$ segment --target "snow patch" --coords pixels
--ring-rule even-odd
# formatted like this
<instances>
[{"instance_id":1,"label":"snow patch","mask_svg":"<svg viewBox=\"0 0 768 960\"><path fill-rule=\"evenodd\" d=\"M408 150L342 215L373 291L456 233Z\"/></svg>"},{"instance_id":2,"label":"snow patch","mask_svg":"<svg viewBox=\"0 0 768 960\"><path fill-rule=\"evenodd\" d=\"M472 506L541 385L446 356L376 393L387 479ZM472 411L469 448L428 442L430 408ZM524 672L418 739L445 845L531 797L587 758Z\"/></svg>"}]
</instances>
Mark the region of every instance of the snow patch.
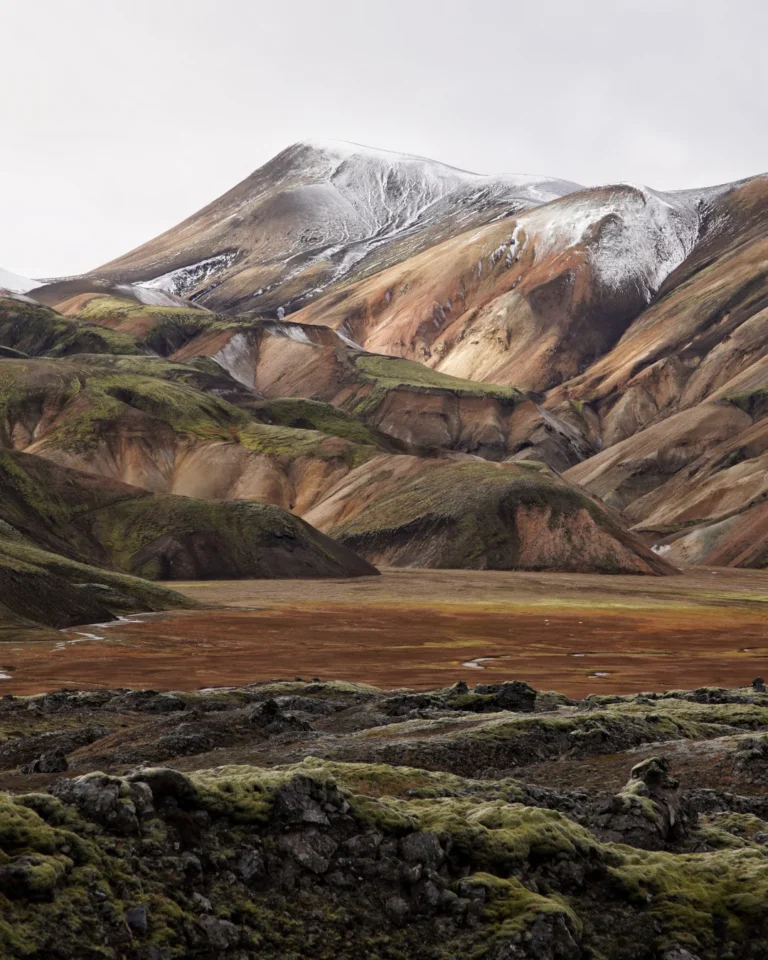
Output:
<instances>
[{"instance_id":1,"label":"snow patch","mask_svg":"<svg viewBox=\"0 0 768 960\"><path fill-rule=\"evenodd\" d=\"M40 282L35 280L18 275L0 268L0 289L19 294L25 294L34 289L40 286Z\"/></svg>"},{"instance_id":2,"label":"snow patch","mask_svg":"<svg viewBox=\"0 0 768 960\"><path fill-rule=\"evenodd\" d=\"M700 215L696 198L678 194L662 194L645 187L628 184L619 184L608 188L598 188L563 198L555 203L526 212L518 217L509 248L517 259L529 240L533 243L536 262L560 253L577 244L586 244L597 278L607 289L620 290L634 285L649 302L666 278L693 250L700 233ZM517 248L520 230L525 232L526 242Z\"/></svg>"},{"instance_id":3,"label":"snow patch","mask_svg":"<svg viewBox=\"0 0 768 960\"><path fill-rule=\"evenodd\" d=\"M114 287L114 293L131 298L145 305L152 306L169 306L178 307L180 304L179 298L176 298L162 291L145 288L139 285L129 284L119 284Z\"/></svg>"},{"instance_id":4,"label":"snow patch","mask_svg":"<svg viewBox=\"0 0 768 960\"><path fill-rule=\"evenodd\" d=\"M251 389L255 389L256 371L256 359L251 338L246 332L238 332L229 338L229 341L211 358L218 363L236 380Z\"/></svg>"},{"instance_id":5,"label":"snow patch","mask_svg":"<svg viewBox=\"0 0 768 960\"><path fill-rule=\"evenodd\" d=\"M138 297L140 291L156 291L162 294L171 294L177 297L183 297L187 292L209 280L213 276L230 267L236 258L237 252L222 253L199 262L175 269L156 278L133 285ZM153 303L153 300L141 300L145 303Z\"/></svg>"},{"instance_id":6,"label":"snow patch","mask_svg":"<svg viewBox=\"0 0 768 960\"><path fill-rule=\"evenodd\" d=\"M284 323L279 326L275 325L270 328L270 334L274 336L281 336L299 343L312 346L314 343L310 338L304 328L300 324Z\"/></svg>"}]
</instances>

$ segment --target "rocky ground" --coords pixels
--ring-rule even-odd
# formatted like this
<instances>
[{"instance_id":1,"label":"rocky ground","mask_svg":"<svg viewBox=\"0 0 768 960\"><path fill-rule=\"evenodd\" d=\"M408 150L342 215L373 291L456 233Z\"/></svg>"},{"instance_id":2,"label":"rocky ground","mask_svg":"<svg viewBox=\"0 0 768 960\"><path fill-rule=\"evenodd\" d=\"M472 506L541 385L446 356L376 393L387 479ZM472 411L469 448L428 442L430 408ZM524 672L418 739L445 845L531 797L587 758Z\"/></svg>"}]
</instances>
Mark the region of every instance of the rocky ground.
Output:
<instances>
[{"instance_id":1,"label":"rocky ground","mask_svg":"<svg viewBox=\"0 0 768 960\"><path fill-rule=\"evenodd\" d=\"M748 687L574 699L511 682L413 692L298 678L238 687L170 692L139 690L62 691L0 700L0 955L10 958L285 958L492 958L496 960L712 960L765 957L768 950L768 695L759 679Z\"/></svg>"}]
</instances>

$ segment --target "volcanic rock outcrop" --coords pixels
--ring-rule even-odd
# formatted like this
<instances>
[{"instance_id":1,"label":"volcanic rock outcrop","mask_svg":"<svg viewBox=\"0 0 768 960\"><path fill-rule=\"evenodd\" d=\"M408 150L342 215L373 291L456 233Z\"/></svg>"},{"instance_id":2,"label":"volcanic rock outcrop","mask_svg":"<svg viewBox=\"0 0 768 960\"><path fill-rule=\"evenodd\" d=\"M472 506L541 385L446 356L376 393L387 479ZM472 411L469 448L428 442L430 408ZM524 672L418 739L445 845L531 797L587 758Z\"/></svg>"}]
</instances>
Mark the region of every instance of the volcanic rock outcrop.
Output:
<instances>
[{"instance_id":1,"label":"volcanic rock outcrop","mask_svg":"<svg viewBox=\"0 0 768 960\"><path fill-rule=\"evenodd\" d=\"M349 683L278 681L236 688L161 692L154 690L69 690L0 700L0 788L2 851L0 858L0 951L10 960L209 958L399 956L432 960L455 954L501 960L682 960L758 960L768 948L766 897L768 814L764 785L768 696L753 689L708 689L573 701L512 682L491 693L462 684L417 695Z\"/></svg>"}]
</instances>

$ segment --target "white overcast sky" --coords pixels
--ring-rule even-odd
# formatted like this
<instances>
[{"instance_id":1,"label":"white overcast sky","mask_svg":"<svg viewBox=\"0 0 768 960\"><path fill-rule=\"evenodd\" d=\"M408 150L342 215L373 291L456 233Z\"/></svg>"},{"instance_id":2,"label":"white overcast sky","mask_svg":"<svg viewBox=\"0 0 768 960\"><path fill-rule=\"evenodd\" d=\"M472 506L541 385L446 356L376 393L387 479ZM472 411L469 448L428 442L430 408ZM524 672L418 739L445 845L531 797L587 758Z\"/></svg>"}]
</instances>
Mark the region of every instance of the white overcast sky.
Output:
<instances>
[{"instance_id":1,"label":"white overcast sky","mask_svg":"<svg viewBox=\"0 0 768 960\"><path fill-rule=\"evenodd\" d=\"M591 184L630 179L667 189L722 182L768 170L768 57L765 52L768 16L765 0L542 0L526 4L509 0L81 0L0 0L0 214L0 266L34 277L72 274L97 266L147 240L215 198L291 142L307 138L333 138L422 155L479 172L543 173Z\"/></svg>"}]
</instances>

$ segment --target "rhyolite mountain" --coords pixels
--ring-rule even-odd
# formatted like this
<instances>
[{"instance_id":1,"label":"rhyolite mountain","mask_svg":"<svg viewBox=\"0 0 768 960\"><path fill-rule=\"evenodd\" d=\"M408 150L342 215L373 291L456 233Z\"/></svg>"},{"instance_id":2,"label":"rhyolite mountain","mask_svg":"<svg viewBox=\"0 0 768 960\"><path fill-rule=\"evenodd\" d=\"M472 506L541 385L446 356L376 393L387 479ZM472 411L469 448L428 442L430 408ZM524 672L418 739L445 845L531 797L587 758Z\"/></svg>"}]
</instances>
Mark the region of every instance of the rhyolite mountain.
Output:
<instances>
[{"instance_id":1,"label":"rhyolite mountain","mask_svg":"<svg viewBox=\"0 0 768 960\"><path fill-rule=\"evenodd\" d=\"M47 394L39 421L28 413L8 426L11 445L69 466L155 491L207 498L245 498L279 505L353 541L379 562L489 562L470 547L447 560L438 547L400 552L380 541L380 519L387 513L392 544L423 524L431 494L413 477L432 475L419 460L474 458L494 486L498 472L528 471L527 482L566 484L671 560L763 565L768 545L762 524L747 522L768 495L768 360L766 356L768 177L708 188L664 192L627 183L588 188L548 177L474 175L423 159L330 142L305 142L288 148L218 200L161 236L91 273L16 293L0 317L0 346L35 357L17 382L52 383L52 360L74 362L83 395L62 405ZM399 496L399 484L413 484L422 502L398 515L369 503L337 506L358 489L357 474L389 479L381 497ZM186 401L199 389L229 405L224 414ZM95 441L75 450L70 438L94 425ZM369 461L381 457L413 465L379 472ZM441 538L458 518L450 503L441 516ZM376 527L362 537L367 516Z\"/></svg>"},{"instance_id":2,"label":"rhyolite mountain","mask_svg":"<svg viewBox=\"0 0 768 960\"><path fill-rule=\"evenodd\" d=\"M333 141L309 142L289 147L233 189L189 219L144 246L94 271L94 276L116 282L137 283L158 291L185 296L210 308L262 313L311 298L339 281L380 270L461 231L528 208L578 189L576 184L539 176L480 176L425 159Z\"/></svg>"},{"instance_id":3,"label":"rhyolite mountain","mask_svg":"<svg viewBox=\"0 0 768 960\"><path fill-rule=\"evenodd\" d=\"M399 438L376 425L376 412L390 394L402 392L416 404L422 395L485 404L499 415L521 398L515 391L456 381L411 361L356 355L346 361L354 401L346 405L293 398L268 398L227 374L220 364L203 355L185 362L150 352L146 337L160 328L146 329L144 340L81 320L62 317L47 307L0 300L0 335L10 347L26 330L25 348L44 348L39 356L14 353L0 360L0 445L34 463L40 492L33 502L44 502L43 490L68 491L67 505L45 513L74 523L73 505L83 501L97 551L89 557L129 572L160 579L254 576L362 575L376 571L366 562L502 569L535 568L664 574L675 569L626 531L618 515L538 462L493 462L436 444L426 448ZM98 354L51 348L51 337L71 346L94 332L102 333ZM211 315L209 330L197 335L204 339L228 333L231 326ZM355 362L367 359L395 365L356 372ZM368 509L373 497L402 506L399 510ZM295 343L293 337L272 333L276 345ZM434 483L448 488L449 498L436 496ZM247 320L242 327L250 335L257 326ZM163 325L171 308L159 308ZM45 542L46 548L64 549L61 543ZM41 528L29 528L40 544Z\"/></svg>"},{"instance_id":4,"label":"rhyolite mountain","mask_svg":"<svg viewBox=\"0 0 768 960\"><path fill-rule=\"evenodd\" d=\"M768 494L766 463L766 240L768 179L763 176L710 188L663 192L629 183L586 188L558 179L471 176L418 160L345 145L305 143L291 147L199 215L81 281L137 291L144 288L193 298L196 305L261 323L260 329L219 330L180 346L182 358L211 357L241 381L272 399L288 395L361 410L368 424L410 444L460 451L490 459L531 459L545 462L625 514L629 523L662 551L701 523L710 531L693 552L702 560L719 557L720 522L757 507ZM513 391L508 398L439 393L423 373L417 389L392 379L385 398L379 389L368 406L360 404L360 368L387 365L380 355L411 361L465 382ZM746 538L725 552L749 564L764 562L749 536L763 542L760 525L730 523L729 539L742 529ZM280 311L292 325L269 329Z\"/></svg>"}]
</instances>

